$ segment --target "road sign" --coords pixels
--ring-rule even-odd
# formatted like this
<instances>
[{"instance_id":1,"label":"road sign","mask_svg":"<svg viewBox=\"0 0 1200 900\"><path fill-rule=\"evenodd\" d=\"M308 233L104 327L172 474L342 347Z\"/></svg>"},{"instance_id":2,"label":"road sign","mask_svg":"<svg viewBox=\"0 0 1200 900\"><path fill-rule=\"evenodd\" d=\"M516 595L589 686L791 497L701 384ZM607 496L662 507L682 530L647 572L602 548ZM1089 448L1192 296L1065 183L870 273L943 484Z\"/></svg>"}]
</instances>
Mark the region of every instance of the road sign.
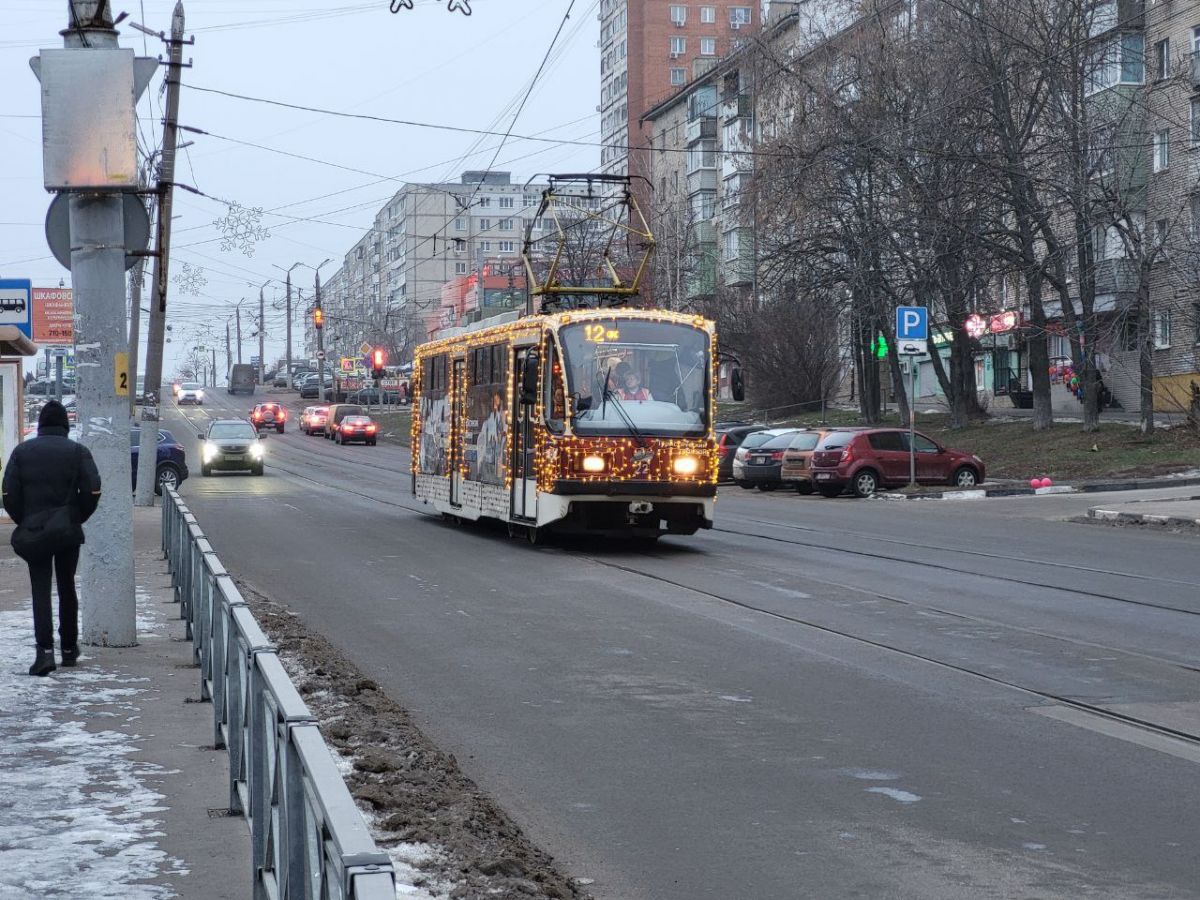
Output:
<instances>
[{"instance_id":1,"label":"road sign","mask_svg":"<svg viewBox=\"0 0 1200 900\"><path fill-rule=\"evenodd\" d=\"M367 354L371 351L372 347L369 343L364 341L359 349L362 354Z\"/></svg>"},{"instance_id":2,"label":"road sign","mask_svg":"<svg viewBox=\"0 0 1200 900\"><path fill-rule=\"evenodd\" d=\"M15 326L26 337L32 339L32 285L29 279L0 279L0 325Z\"/></svg>"},{"instance_id":3,"label":"road sign","mask_svg":"<svg viewBox=\"0 0 1200 900\"><path fill-rule=\"evenodd\" d=\"M316 353L316 358L319 360L323 360L327 357L324 350L318 350Z\"/></svg>"},{"instance_id":4,"label":"road sign","mask_svg":"<svg viewBox=\"0 0 1200 900\"><path fill-rule=\"evenodd\" d=\"M259 363L259 357L256 355L252 355L250 358L250 364L256 367Z\"/></svg>"},{"instance_id":5,"label":"road sign","mask_svg":"<svg viewBox=\"0 0 1200 900\"><path fill-rule=\"evenodd\" d=\"M150 236L150 219L144 204L136 194L126 194L123 199L123 215L126 253L125 258L125 270L132 269L139 257L131 254L146 250ZM69 216L69 201L67 193L59 193L51 202L45 221L45 232L48 244L56 260L67 269L71 269L71 240Z\"/></svg>"},{"instance_id":6,"label":"road sign","mask_svg":"<svg viewBox=\"0 0 1200 900\"><path fill-rule=\"evenodd\" d=\"M923 355L927 354L928 328L928 310L924 307L901 306L896 308L896 322L897 352L901 355Z\"/></svg>"}]
</instances>

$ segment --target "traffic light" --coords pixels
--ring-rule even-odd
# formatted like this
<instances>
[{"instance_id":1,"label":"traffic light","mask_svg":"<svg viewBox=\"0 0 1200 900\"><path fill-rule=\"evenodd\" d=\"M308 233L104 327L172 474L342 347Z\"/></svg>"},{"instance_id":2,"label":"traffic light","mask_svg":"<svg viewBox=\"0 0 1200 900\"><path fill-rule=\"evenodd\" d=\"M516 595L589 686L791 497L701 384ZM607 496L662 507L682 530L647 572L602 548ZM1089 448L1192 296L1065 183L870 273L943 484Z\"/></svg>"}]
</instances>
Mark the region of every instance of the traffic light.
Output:
<instances>
[{"instance_id":1,"label":"traffic light","mask_svg":"<svg viewBox=\"0 0 1200 900\"><path fill-rule=\"evenodd\" d=\"M375 348L372 353L372 376L377 379L382 378L385 362L385 351L381 348Z\"/></svg>"},{"instance_id":2,"label":"traffic light","mask_svg":"<svg viewBox=\"0 0 1200 900\"><path fill-rule=\"evenodd\" d=\"M324 320L323 310L319 307L316 307L313 312L313 324L315 329L319 330L323 328Z\"/></svg>"}]
</instances>

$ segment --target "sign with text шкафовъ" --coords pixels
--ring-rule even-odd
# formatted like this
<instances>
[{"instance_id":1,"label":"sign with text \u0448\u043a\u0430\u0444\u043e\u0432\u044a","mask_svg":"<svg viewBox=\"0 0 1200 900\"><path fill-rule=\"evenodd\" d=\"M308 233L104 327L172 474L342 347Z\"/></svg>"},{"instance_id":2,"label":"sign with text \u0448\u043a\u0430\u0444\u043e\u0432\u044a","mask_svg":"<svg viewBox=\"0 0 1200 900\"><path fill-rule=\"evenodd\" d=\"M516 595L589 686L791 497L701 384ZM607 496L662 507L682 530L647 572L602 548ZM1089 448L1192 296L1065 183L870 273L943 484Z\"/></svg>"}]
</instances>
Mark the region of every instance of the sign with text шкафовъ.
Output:
<instances>
[{"instance_id":1,"label":"sign with text \u0448\u043a\u0430\u0444\u043e\u0432\u044a","mask_svg":"<svg viewBox=\"0 0 1200 900\"><path fill-rule=\"evenodd\" d=\"M42 345L67 347L74 345L74 321L73 290L69 288L36 288L32 289L33 310L32 325L34 342Z\"/></svg>"}]
</instances>

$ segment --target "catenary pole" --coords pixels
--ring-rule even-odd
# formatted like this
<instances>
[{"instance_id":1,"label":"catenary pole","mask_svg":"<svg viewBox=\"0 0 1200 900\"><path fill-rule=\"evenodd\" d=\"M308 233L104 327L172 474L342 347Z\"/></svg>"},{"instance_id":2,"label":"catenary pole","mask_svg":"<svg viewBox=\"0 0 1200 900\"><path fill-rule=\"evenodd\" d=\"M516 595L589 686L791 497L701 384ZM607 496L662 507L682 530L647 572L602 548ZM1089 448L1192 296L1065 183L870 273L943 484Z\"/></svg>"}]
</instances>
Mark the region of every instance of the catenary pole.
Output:
<instances>
[{"instance_id":1,"label":"catenary pole","mask_svg":"<svg viewBox=\"0 0 1200 900\"><path fill-rule=\"evenodd\" d=\"M146 391L156 393L159 410L169 398L163 396L163 358L165 341L167 290L169 270L180 84L185 21L182 0L175 5L172 16L166 79L166 104L157 200L158 211L144 382ZM140 438L136 506L153 507L157 451L157 428L142 428Z\"/></svg>"},{"instance_id":2,"label":"catenary pole","mask_svg":"<svg viewBox=\"0 0 1200 900\"><path fill-rule=\"evenodd\" d=\"M126 320L124 199L120 190L68 192L71 245L71 268L76 307L77 404L80 440L90 450L101 476L104 493L98 508L86 527L87 540L81 551L80 639L87 645L130 646L136 644L136 611L132 540L132 497L124 487L130 480L130 416L123 388L128 389ZM118 35L106 5L72 1L70 26L62 32L65 48L78 51L118 49Z\"/></svg>"},{"instance_id":3,"label":"catenary pole","mask_svg":"<svg viewBox=\"0 0 1200 900\"><path fill-rule=\"evenodd\" d=\"M259 360L257 376L257 380L260 385L264 383L264 328L265 320L264 297L264 285L259 290L258 346L259 352L258 356Z\"/></svg>"},{"instance_id":4,"label":"catenary pole","mask_svg":"<svg viewBox=\"0 0 1200 900\"><path fill-rule=\"evenodd\" d=\"M132 387L129 400L129 416L136 416L137 392L137 381L139 368L141 301L144 258L138 258L129 274L130 304L129 333L129 379Z\"/></svg>"}]
</instances>

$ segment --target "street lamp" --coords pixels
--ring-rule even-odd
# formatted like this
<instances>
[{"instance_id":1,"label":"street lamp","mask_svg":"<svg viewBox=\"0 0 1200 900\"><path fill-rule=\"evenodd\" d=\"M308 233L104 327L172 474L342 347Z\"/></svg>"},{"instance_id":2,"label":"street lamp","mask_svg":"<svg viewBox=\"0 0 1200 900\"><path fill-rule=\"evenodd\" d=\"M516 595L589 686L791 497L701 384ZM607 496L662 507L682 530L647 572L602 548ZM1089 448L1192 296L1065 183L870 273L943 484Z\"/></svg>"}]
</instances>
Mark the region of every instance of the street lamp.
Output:
<instances>
[{"instance_id":1,"label":"street lamp","mask_svg":"<svg viewBox=\"0 0 1200 900\"><path fill-rule=\"evenodd\" d=\"M291 272L303 263L297 262L287 269L273 264L275 268L285 272L286 300L286 368L287 387L290 391L293 386L292 363L292 315L291 292Z\"/></svg>"},{"instance_id":2,"label":"street lamp","mask_svg":"<svg viewBox=\"0 0 1200 900\"><path fill-rule=\"evenodd\" d=\"M318 370L318 397L323 400L324 388L324 359L323 328L316 328ZM296 264L314 269L314 310L321 310L320 278L318 273L322 267L333 260L328 258L315 267L305 263Z\"/></svg>"}]
</instances>

